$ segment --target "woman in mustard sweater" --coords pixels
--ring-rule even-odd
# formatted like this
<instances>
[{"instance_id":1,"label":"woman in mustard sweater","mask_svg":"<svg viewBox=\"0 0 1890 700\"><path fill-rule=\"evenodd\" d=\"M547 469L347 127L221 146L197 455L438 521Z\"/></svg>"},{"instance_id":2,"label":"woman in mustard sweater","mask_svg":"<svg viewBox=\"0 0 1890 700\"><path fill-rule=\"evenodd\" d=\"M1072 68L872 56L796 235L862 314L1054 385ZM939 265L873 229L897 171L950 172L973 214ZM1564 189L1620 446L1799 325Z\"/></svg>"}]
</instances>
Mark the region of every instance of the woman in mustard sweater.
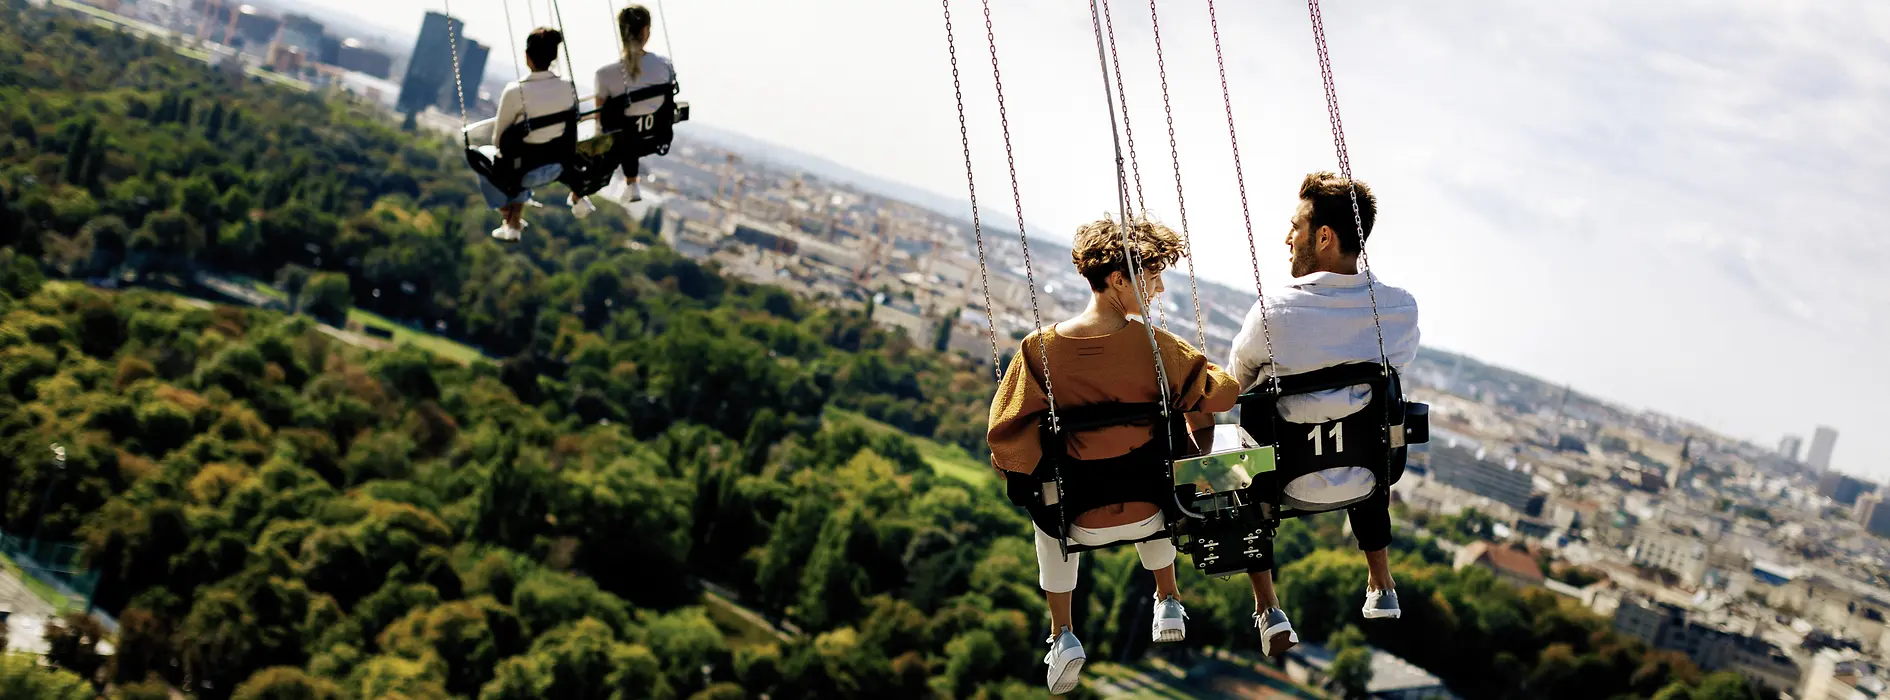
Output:
<instances>
[{"instance_id":1,"label":"woman in mustard sweater","mask_svg":"<svg viewBox=\"0 0 1890 700\"><path fill-rule=\"evenodd\" d=\"M1088 306L1075 317L1026 336L1006 372L990 409L988 436L993 464L1002 473L1034 473L1043 457L1038 425L1050 406L1044 389L1044 353L1048 352L1052 386L1058 408L1105 402L1159 402L1162 398L1141 305L1127 268L1123 235L1116 222L1105 218L1079 228L1072 250L1073 263L1090 284L1093 294ZM1080 554L1062 556L1057 539L1034 526L1040 577L1052 620L1047 680L1051 694L1062 694L1075 687L1086 656L1072 631L1071 592L1075 587ZM1184 340L1157 328L1154 334L1168 378L1171 408L1190 415L1192 425L1212 413L1232 410L1240 390L1234 379ZM1143 538L1166 527L1161 509L1154 502L1133 502L1099 508L1077 515L1070 530L1072 541L1092 545ZM1185 637L1185 612L1179 600L1174 568L1175 548L1169 540L1135 544L1144 567L1154 573L1157 585L1152 636L1156 642L1179 641ZM1173 230L1144 218L1130 221L1129 239L1140 270L1144 298L1151 307L1164 289L1160 274L1182 256L1182 242ZM1143 446L1156 436L1150 426L1115 426L1067 436L1069 457L1087 461L1119 457Z\"/></svg>"}]
</instances>

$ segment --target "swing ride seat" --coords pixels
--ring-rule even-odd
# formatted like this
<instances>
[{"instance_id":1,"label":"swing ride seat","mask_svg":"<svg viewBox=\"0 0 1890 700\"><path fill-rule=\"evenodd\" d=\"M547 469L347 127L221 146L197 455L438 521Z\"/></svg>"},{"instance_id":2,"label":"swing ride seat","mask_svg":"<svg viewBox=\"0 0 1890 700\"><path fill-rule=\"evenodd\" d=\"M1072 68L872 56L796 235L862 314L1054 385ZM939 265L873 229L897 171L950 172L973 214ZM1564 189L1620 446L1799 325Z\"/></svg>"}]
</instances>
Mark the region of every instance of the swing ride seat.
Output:
<instances>
[{"instance_id":1,"label":"swing ride seat","mask_svg":"<svg viewBox=\"0 0 1890 700\"><path fill-rule=\"evenodd\" d=\"M1160 507L1168 524L1175 523L1183 516L1173 486L1173 440L1185 437L1186 423L1181 412L1169 411L1165 417L1161 403L1131 403L1111 402L1059 408L1055 427L1048 415L1038 421L1044 455L1034 473L1010 473L1006 479L1007 495L1013 503L1026 509L1037 527L1059 540L1068 554L1172 538L1172 527L1145 537L1095 545L1080 544L1069 541L1070 527L1078 516L1096 508L1125 503L1152 502ZM1067 456L1066 436L1071 433L1127 425L1155 427L1153 438L1122 456L1081 461Z\"/></svg>"},{"instance_id":2,"label":"swing ride seat","mask_svg":"<svg viewBox=\"0 0 1890 700\"><path fill-rule=\"evenodd\" d=\"M680 88L675 81L649 86L607 99L602 106L579 111L579 119L596 117L599 125L598 133L577 143L559 179L579 196L588 196L606 187L612 176L625 162L652 155L666 155L672 143L674 124L689 119L689 104L673 100ZM651 114L631 116L624 114L632 103L662 96L663 103ZM595 98L588 98L580 102L595 104Z\"/></svg>"},{"instance_id":3,"label":"swing ride seat","mask_svg":"<svg viewBox=\"0 0 1890 700\"><path fill-rule=\"evenodd\" d=\"M509 198L525 190L522 181L526 174L545 165L568 163L577 145L577 127L579 111L574 103L571 108L543 116L526 118L507 127L501 132L496 145L499 154L493 158L473 144L473 135L476 131L491 129L492 120L485 120L463 127L462 137L467 163ZM561 124L565 127L557 138L541 143L526 142L526 137L534 131Z\"/></svg>"},{"instance_id":4,"label":"swing ride seat","mask_svg":"<svg viewBox=\"0 0 1890 700\"><path fill-rule=\"evenodd\" d=\"M1177 537L1187 537L1179 548L1190 555L1199 571L1217 576L1273 567L1272 540L1279 523L1286 519L1339 510L1388 492L1392 484L1402 477L1408 445L1428 442L1428 405L1404 401L1397 371L1375 362L1364 361L1283 377L1241 397L1241 431L1268 450L1250 469L1251 483L1231 489L1201 489L1196 481L1177 485L1178 491L1192 491L1186 520L1177 529ZM1281 398L1361 385L1371 387L1372 397L1366 406L1347 415L1321 423L1291 423L1280 417L1277 404ZM1290 484L1347 483L1361 485L1359 476L1369 477L1369 488L1332 500L1315 502L1294 497L1286 491ZM1218 432L1235 426L1216 426Z\"/></svg>"}]
</instances>

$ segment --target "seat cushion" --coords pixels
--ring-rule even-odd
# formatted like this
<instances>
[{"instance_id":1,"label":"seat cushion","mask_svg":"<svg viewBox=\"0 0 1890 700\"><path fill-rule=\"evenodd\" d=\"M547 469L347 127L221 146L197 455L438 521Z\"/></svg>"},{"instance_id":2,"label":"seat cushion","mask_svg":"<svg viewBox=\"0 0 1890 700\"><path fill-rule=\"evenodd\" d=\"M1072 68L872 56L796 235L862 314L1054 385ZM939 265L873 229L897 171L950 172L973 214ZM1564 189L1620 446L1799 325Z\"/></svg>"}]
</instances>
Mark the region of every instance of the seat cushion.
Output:
<instances>
[{"instance_id":1,"label":"seat cushion","mask_svg":"<svg viewBox=\"0 0 1890 700\"><path fill-rule=\"evenodd\" d=\"M1372 471L1363 467L1352 466L1330 468L1302 476L1286 484L1283 490L1283 505L1302 510L1330 510L1346 506L1369 497L1376 485L1375 477Z\"/></svg>"}]
</instances>

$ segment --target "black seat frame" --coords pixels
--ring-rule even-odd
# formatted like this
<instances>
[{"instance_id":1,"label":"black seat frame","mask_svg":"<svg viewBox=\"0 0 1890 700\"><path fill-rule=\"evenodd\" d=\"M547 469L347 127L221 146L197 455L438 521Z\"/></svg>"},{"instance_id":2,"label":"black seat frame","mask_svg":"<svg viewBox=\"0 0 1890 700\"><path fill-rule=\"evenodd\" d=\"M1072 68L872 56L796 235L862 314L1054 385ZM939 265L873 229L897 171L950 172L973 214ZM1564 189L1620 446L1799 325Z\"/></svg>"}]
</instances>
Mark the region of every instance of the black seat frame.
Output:
<instances>
[{"instance_id":1,"label":"black seat frame","mask_svg":"<svg viewBox=\"0 0 1890 700\"><path fill-rule=\"evenodd\" d=\"M1399 374L1390 367L1376 363L1351 363L1280 378L1240 397L1241 425L1262 444L1275 446L1275 470L1255 475L1253 484L1238 492L1208 499L1214 506L1190 513L1177 529L1180 550L1190 555L1197 569L1214 576L1274 567L1272 540L1282 520L1338 510L1383 494L1403 475L1407 444L1428 442L1428 405L1404 401ZM1293 480L1328 468L1362 466L1374 472L1374 490L1365 497L1316 509L1304 509L1285 506L1283 487ZM1316 424L1290 423L1279 416L1278 405L1281 398L1361 385L1371 387L1371 399L1365 407L1340 418ZM1182 502L1201 503L1203 494L1194 494L1191 484L1176 487Z\"/></svg>"}]
</instances>

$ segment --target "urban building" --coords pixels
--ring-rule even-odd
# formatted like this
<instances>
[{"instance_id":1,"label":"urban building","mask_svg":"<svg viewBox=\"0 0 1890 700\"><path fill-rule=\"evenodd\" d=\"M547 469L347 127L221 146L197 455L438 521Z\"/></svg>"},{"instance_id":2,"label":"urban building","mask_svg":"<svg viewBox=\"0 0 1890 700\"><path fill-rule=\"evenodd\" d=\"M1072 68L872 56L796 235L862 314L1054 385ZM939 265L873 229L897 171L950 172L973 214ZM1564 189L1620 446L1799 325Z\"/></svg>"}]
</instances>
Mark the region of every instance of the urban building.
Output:
<instances>
[{"instance_id":1,"label":"urban building","mask_svg":"<svg viewBox=\"0 0 1890 700\"><path fill-rule=\"evenodd\" d=\"M323 24L304 15L292 14L284 17L278 44L301 49L302 56L317 59L325 37Z\"/></svg>"},{"instance_id":2,"label":"urban building","mask_svg":"<svg viewBox=\"0 0 1890 700\"><path fill-rule=\"evenodd\" d=\"M1800 459L1803 443L1802 437L1794 435L1786 435L1781 439L1778 450L1780 455L1788 460L1796 462Z\"/></svg>"},{"instance_id":3,"label":"urban building","mask_svg":"<svg viewBox=\"0 0 1890 700\"><path fill-rule=\"evenodd\" d=\"M1883 537L1890 537L1890 505L1886 505L1884 494L1873 493L1859 498L1854 514L1857 521L1868 532Z\"/></svg>"},{"instance_id":4,"label":"urban building","mask_svg":"<svg viewBox=\"0 0 1890 700\"><path fill-rule=\"evenodd\" d=\"M1532 503L1533 481L1531 475L1484 458L1484 452L1447 444L1433 444L1428 451L1426 467L1431 478L1440 483L1484 497L1503 504L1519 512L1528 512Z\"/></svg>"},{"instance_id":5,"label":"urban building","mask_svg":"<svg viewBox=\"0 0 1890 700\"><path fill-rule=\"evenodd\" d=\"M1545 578L1536 560L1526 552L1504 545L1485 541L1475 543L1458 551L1453 564L1454 571L1470 566L1480 567L1492 571L1499 579L1521 587L1541 585Z\"/></svg>"},{"instance_id":6,"label":"urban building","mask_svg":"<svg viewBox=\"0 0 1890 700\"><path fill-rule=\"evenodd\" d=\"M1695 533L1653 528L1643 528L1636 532L1628 549L1629 556L1636 565L1655 568L1672 572L1688 587L1697 587L1704 580L1710 547Z\"/></svg>"},{"instance_id":7,"label":"urban building","mask_svg":"<svg viewBox=\"0 0 1890 700\"><path fill-rule=\"evenodd\" d=\"M1367 646L1371 659L1371 679L1367 684L1364 697L1374 700L1456 700L1458 696L1449 691L1439 678L1401 658L1377 648ZM1335 653L1318 644L1307 642L1298 645L1286 652L1286 672L1295 682L1315 687L1324 686L1330 679L1329 671L1336 657Z\"/></svg>"},{"instance_id":8,"label":"urban building","mask_svg":"<svg viewBox=\"0 0 1890 700\"><path fill-rule=\"evenodd\" d=\"M1877 485L1834 471L1827 471L1820 480L1818 486L1818 493L1846 506L1857 505L1859 496L1876 491Z\"/></svg>"},{"instance_id":9,"label":"urban building","mask_svg":"<svg viewBox=\"0 0 1890 700\"><path fill-rule=\"evenodd\" d=\"M477 111L476 104L479 98L479 91L491 49L487 45L460 36L460 68L468 108ZM448 78L443 82L435 104L448 112L458 109L460 96L459 88L449 74Z\"/></svg>"},{"instance_id":10,"label":"urban building","mask_svg":"<svg viewBox=\"0 0 1890 700\"><path fill-rule=\"evenodd\" d=\"M1814 433L1809 452L1806 458L1806 463L1814 469L1822 471L1830 469L1830 461L1838 434L1835 429L1825 426L1818 426Z\"/></svg>"},{"instance_id":11,"label":"urban building","mask_svg":"<svg viewBox=\"0 0 1890 700\"><path fill-rule=\"evenodd\" d=\"M274 42L283 22L277 18L262 14L254 6L242 5L233 19L234 35L228 43L239 44L259 50Z\"/></svg>"},{"instance_id":12,"label":"urban building","mask_svg":"<svg viewBox=\"0 0 1890 700\"><path fill-rule=\"evenodd\" d=\"M1704 671L1734 670L1757 684L1779 692L1790 692L1799 688L1804 675L1798 665L1785 651L1755 635L1756 625L1744 630L1738 628L1737 623L1713 624L1691 618L1687 610L1677 605L1628 596L1620 601L1614 612L1614 627L1617 632L1639 638L1655 648L1683 652Z\"/></svg>"},{"instance_id":13,"label":"urban building","mask_svg":"<svg viewBox=\"0 0 1890 700\"><path fill-rule=\"evenodd\" d=\"M1874 666L1854 650L1824 649L1814 655L1801 685L1793 696L1799 700L1867 700L1874 698L1890 697L1890 684L1882 668Z\"/></svg>"},{"instance_id":14,"label":"urban building","mask_svg":"<svg viewBox=\"0 0 1890 700\"><path fill-rule=\"evenodd\" d=\"M409 61L397 103L398 111L405 113L422 111L438 103L443 90L450 88L453 74L453 37L463 37L464 21L431 10L424 17L422 27Z\"/></svg>"},{"instance_id":15,"label":"urban building","mask_svg":"<svg viewBox=\"0 0 1890 700\"><path fill-rule=\"evenodd\" d=\"M350 71L362 73L383 80L389 79L392 71L393 57L387 53L366 47L360 40L350 38L339 43L335 62L332 64Z\"/></svg>"}]
</instances>

